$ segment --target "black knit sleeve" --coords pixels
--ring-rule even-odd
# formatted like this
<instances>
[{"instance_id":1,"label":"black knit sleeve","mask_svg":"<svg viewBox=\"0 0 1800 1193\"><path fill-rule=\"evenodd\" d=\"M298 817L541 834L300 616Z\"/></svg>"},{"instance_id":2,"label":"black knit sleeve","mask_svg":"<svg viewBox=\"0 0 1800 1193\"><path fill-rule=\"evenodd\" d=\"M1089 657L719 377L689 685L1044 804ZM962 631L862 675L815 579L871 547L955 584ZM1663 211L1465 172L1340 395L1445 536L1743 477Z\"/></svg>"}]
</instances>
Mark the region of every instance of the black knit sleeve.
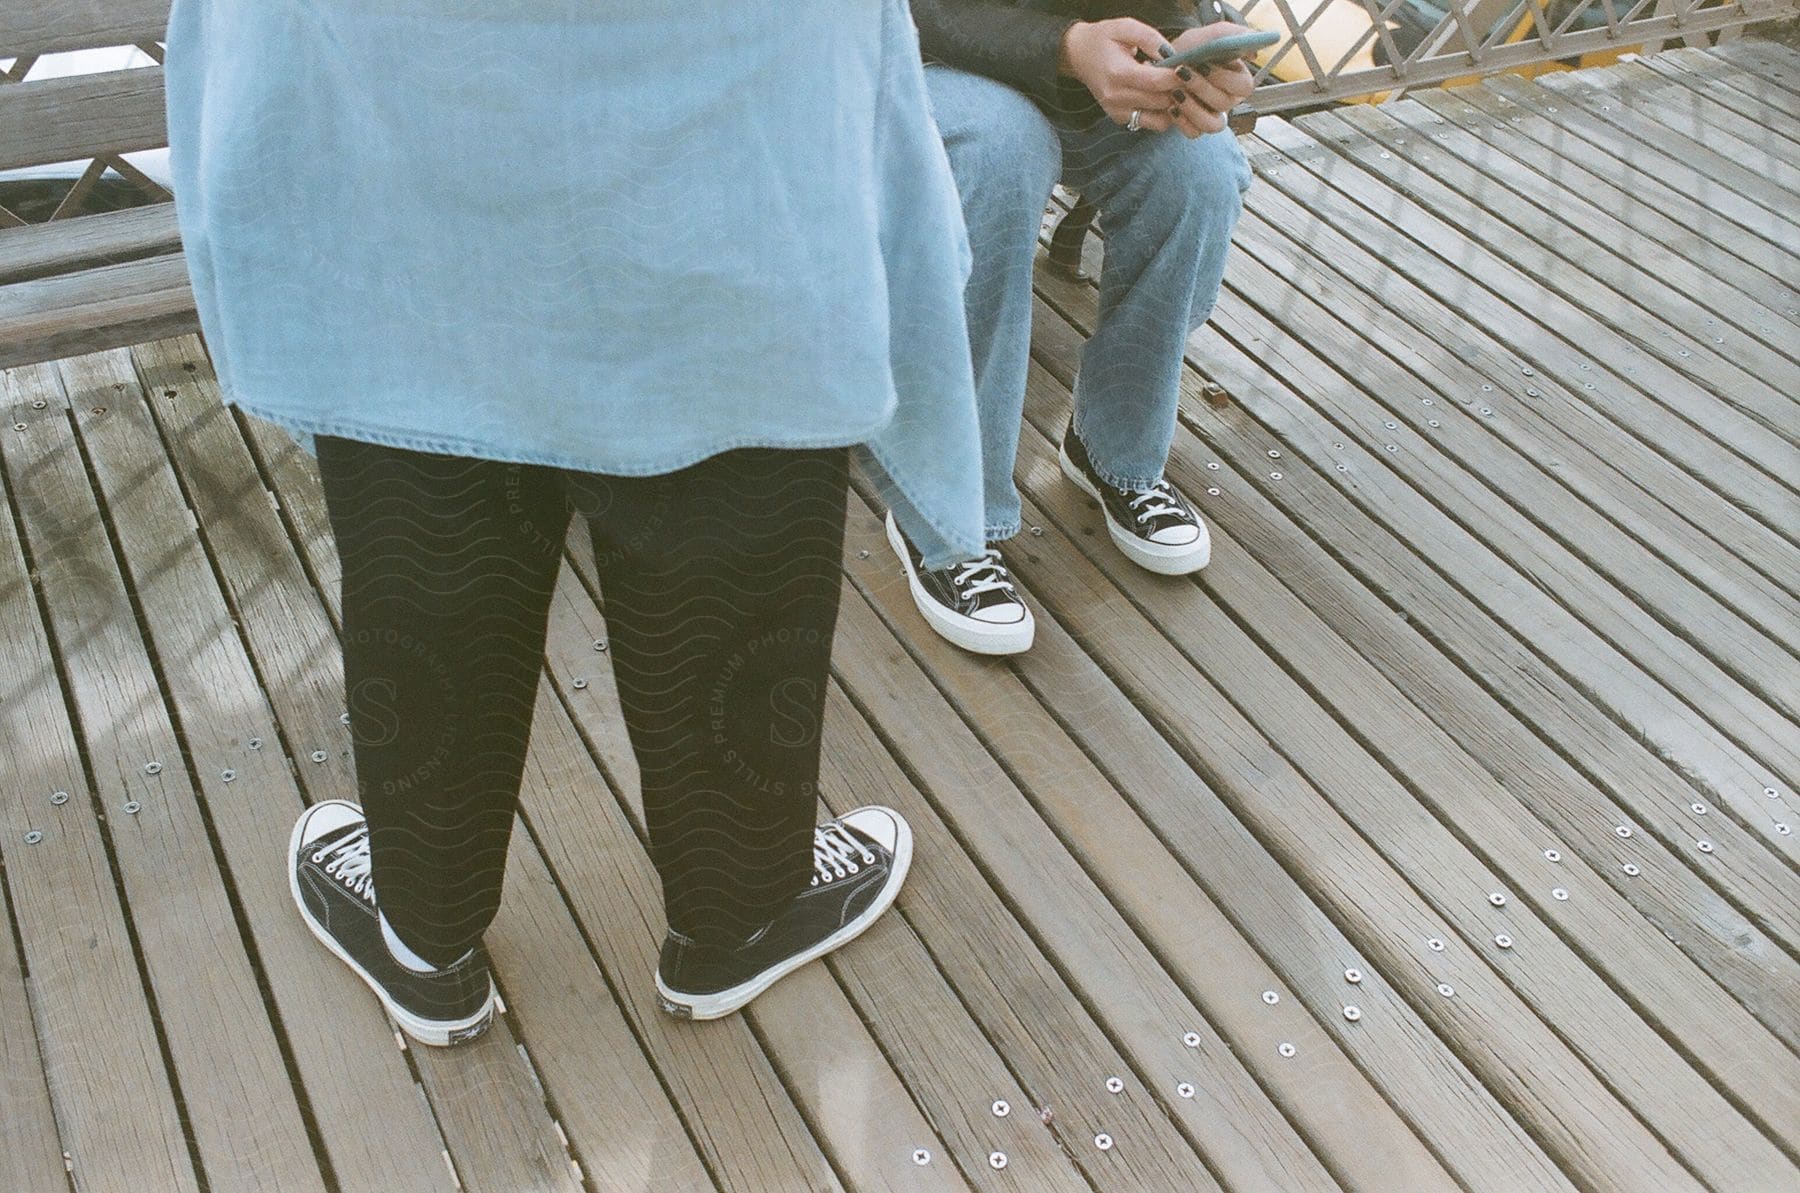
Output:
<instances>
[{"instance_id":1,"label":"black knit sleeve","mask_svg":"<svg viewBox=\"0 0 1800 1193\"><path fill-rule=\"evenodd\" d=\"M919 31L922 52L927 58L1004 82L1049 105L1058 106L1067 95L1059 81L1059 63L1063 34L1079 18L1035 10L993 0L911 0L912 13Z\"/></svg>"}]
</instances>

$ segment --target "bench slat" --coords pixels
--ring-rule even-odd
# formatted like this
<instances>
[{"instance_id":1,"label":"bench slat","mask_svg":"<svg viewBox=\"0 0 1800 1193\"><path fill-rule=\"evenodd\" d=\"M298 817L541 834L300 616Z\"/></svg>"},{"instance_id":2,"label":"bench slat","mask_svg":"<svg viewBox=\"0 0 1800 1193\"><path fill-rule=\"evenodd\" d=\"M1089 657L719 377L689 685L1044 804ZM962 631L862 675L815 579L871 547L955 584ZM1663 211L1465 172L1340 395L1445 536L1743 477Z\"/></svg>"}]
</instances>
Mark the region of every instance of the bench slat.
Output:
<instances>
[{"instance_id":1,"label":"bench slat","mask_svg":"<svg viewBox=\"0 0 1800 1193\"><path fill-rule=\"evenodd\" d=\"M0 7L0 58L139 44L146 41L163 41L172 0L6 0Z\"/></svg>"},{"instance_id":2,"label":"bench slat","mask_svg":"<svg viewBox=\"0 0 1800 1193\"><path fill-rule=\"evenodd\" d=\"M0 368L82 354L197 331L198 320L184 257L177 253L0 287Z\"/></svg>"},{"instance_id":3,"label":"bench slat","mask_svg":"<svg viewBox=\"0 0 1800 1193\"><path fill-rule=\"evenodd\" d=\"M181 246L174 205L166 202L45 223L0 229L0 284L8 284L177 252Z\"/></svg>"},{"instance_id":4,"label":"bench slat","mask_svg":"<svg viewBox=\"0 0 1800 1193\"><path fill-rule=\"evenodd\" d=\"M167 146L163 68L145 67L0 86L0 170L91 158L104 153L128 152Z\"/></svg>"}]
</instances>

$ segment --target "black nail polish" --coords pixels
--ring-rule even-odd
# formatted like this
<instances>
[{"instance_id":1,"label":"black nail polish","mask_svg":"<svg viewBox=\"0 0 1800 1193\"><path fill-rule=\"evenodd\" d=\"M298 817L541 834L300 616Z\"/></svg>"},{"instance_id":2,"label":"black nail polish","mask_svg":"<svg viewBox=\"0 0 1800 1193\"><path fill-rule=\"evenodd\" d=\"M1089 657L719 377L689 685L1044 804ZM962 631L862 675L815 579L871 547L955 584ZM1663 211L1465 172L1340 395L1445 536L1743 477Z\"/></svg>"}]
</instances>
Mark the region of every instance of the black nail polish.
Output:
<instances>
[{"instance_id":1,"label":"black nail polish","mask_svg":"<svg viewBox=\"0 0 1800 1193\"><path fill-rule=\"evenodd\" d=\"M1177 91L1172 94L1176 105L1171 110L1179 111L1181 105L1187 101L1188 97L1184 91Z\"/></svg>"},{"instance_id":2,"label":"black nail polish","mask_svg":"<svg viewBox=\"0 0 1800 1193\"><path fill-rule=\"evenodd\" d=\"M1190 67L1184 65L1177 68L1177 75L1184 81L1191 81L1194 77L1194 73Z\"/></svg>"},{"instance_id":3,"label":"black nail polish","mask_svg":"<svg viewBox=\"0 0 1800 1193\"><path fill-rule=\"evenodd\" d=\"M1171 45L1164 43L1159 48L1159 52L1163 58L1168 58L1174 56L1175 51Z\"/></svg>"}]
</instances>

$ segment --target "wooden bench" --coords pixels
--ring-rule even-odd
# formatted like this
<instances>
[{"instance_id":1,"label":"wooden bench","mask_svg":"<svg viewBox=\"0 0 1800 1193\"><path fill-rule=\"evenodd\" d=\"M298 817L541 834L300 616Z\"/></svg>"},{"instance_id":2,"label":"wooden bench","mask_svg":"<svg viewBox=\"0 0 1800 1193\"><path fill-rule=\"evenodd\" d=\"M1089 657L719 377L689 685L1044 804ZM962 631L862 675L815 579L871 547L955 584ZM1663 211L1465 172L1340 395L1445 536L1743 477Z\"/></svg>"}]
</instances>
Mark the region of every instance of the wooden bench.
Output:
<instances>
[{"instance_id":1,"label":"wooden bench","mask_svg":"<svg viewBox=\"0 0 1800 1193\"><path fill-rule=\"evenodd\" d=\"M0 170L86 160L89 164L47 222L29 223L0 206L0 367L9 367L191 332L199 328L170 194L119 155L167 145L162 67L158 66L52 79L31 79L30 70L40 56L61 52L136 45L159 61L171 0L6 0L0 7L0 59L16 58L12 69L0 73ZM102 175L109 169L146 191L155 200L148 205L95 214L81 214Z\"/></svg>"}]
</instances>

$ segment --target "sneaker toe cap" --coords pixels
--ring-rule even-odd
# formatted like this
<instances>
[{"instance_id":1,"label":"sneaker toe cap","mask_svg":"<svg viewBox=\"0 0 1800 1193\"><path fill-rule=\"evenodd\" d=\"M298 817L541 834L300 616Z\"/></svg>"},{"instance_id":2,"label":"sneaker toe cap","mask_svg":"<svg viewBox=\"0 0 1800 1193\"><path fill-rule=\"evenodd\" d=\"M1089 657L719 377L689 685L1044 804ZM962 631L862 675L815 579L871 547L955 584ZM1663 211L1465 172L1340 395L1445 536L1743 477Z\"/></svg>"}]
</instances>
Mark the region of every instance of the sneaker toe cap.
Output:
<instances>
[{"instance_id":1,"label":"sneaker toe cap","mask_svg":"<svg viewBox=\"0 0 1800 1193\"><path fill-rule=\"evenodd\" d=\"M1029 612L1023 604L1009 603L997 604L975 610L970 616L974 620L987 624L998 625L1016 625L1028 620Z\"/></svg>"},{"instance_id":2,"label":"sneaker toe cap","mask_svg":"<svg viewBox=\"0 0 1800 1193\"><path fill-rule=\"evenodd\" d=\"M899 813L885 807L872 805L854 810L841 817L843 823L878 843L891 854L896 852L903 824Z\"/></svg>"},{"instance_id":3,"label":"sneaker toe cap","mask_svg":"<svg viewBox=\"0 0 1800 1193\"><path fill-rule=\"evenodd\" d=\"M1159 529L1149 536L1150 541L1165 546L1179 547L1195 545L1204 537L1202 529L1189 525L1173 525Z\"/></svg>"},{"instance_id":4,"label":"sneaker toe cap","mask_svg":"<svg viewBox=\"0 0 1800 1193\"><path fill-rule=\"evenodd\" d=\"M364 818L363 813L356 805L340 800L326 800L312 806L302 814L297 839L298 845L305 846Z\"/></svg>"}]
</instances>

